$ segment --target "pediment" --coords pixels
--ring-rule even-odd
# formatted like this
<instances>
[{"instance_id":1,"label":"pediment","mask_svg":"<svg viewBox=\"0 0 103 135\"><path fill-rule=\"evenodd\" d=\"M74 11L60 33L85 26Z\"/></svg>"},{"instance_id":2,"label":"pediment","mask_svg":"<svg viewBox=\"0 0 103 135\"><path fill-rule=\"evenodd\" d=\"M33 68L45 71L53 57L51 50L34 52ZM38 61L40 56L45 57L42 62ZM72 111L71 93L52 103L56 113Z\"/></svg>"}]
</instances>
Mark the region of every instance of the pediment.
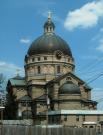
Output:
<instances>
[{"instance_id":1,"label":"pediment","mask_svg":"<svg viewBox=\"0 0 103 135\"><path fill-rule=\"evenodd\" d=\"M79 77L74 74L69 72L70 73L67 73L56 78L51 81L48 82L47 85L54 83L66 82L66 80L67 82L70 78L71 80L72 81L76 84L85 84L85 82L79 78Z\"/></svg>"}]
</instances>

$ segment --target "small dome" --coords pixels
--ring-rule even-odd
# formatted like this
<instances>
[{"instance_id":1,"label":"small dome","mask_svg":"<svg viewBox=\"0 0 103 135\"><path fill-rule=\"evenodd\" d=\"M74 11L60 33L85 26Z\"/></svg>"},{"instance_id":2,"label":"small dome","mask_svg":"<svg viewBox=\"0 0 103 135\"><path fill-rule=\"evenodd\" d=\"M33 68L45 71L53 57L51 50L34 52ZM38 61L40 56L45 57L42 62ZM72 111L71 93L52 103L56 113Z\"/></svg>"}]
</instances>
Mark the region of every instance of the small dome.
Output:
<instances>
[{"instance_id":1,"label":"small dome","mask_svg":"<svg viewBox=\"0 0 103 135\"><path fill-rule=\"evenodd\" d=\"M60 87L59 92L61 94L80 94L80 92L81 94L80 89L77 85L70 81L69 81L65 83Z\"/></svg>"},{"instance_id":2,"label":"small dome","mask_svg":"<svg viewBox=\"0 0 103 135\"><path fill-rule=\"evenodd\" d=\"M53 27L54 30L55 26L53 22L51 21L47 21L46 23L45 21L44 28L45 28L49 26Z\"/></svg>"},{"instance_id":3,"label":"small dome","mask_svg":"<svg viewBox=\"0 0 103 135\"><path fill-rule=\"evenodd\" d=\"M36 39L31 45L28 51L28 54L29 56L37 54L46 54L44 53L48 54L52 54L56 51L58 50L62 52L64 55L68 55L72 57L71 49L70 49L68 44L61 38L58 36L54 34L43 34L43 35Z\"/></svg>"}]
</instances>

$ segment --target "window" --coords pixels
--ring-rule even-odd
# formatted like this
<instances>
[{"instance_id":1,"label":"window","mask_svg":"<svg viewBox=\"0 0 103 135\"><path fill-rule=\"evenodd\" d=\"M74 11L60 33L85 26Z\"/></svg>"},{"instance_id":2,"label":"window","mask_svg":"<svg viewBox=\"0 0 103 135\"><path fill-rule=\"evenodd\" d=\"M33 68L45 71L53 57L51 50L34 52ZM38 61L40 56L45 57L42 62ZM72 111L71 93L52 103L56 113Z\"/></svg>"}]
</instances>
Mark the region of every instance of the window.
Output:
<instances>
[{"instance_id":1,"label":"window","mask_svg":"<svg viewBox=\"0 0 103 135\"><path fill-rule=\"evenodd\" d=\"M101 129L99 125L97 128L97 132L100 133L101 132L100 128Z\"/></svg>"},{"instance_id":2,"label":"window","mask_svg":"<svg viewBox=\"0 0 103 135\"><path fill-rule=\"evenodd\" d=\"M31 103L29 102L22 102L21 105L25 107L30 107L31 105Z\"/></svg>"},{"instance_id":3,"label":"window","mask_svg":"<svg viewBox=\"0 0 103 135\"><path fill-rule=\"evenodd\" d=\"M29 108L31 106L31 102L28 102L27 105Z\"/></svg>"},{"instance_id":4,"label":"window","mask_svg":"<svg viewBox=\"0 0 103 135\"><path fill-rule=\"evenodd\" d=\"M64 121L67 121L67 115L64 116Z\"/></svg>"},{"instance_id":5,"label":"window","mask_svg":"<svg viewBox=\"0 0 103 135\"><path fill-rule=\"evenodd\" d=\"M94 126L90 126L89 128L94 128Z\"/></svg>"},{"instance_id":6,"label":"window","mask_svg":"<svg viewBox=\"0 0 103 135\"><path fill-rule=\"evenodd\" d=\"M60 73L60 66L57 66L57 73Z\"/></svg>"},{"instance_id":7,"label":"window","mask_svg":"<svg viewBox=\"0 0 103 135\"><path fill-rule=\"evenodd\" d=\"M32 62L34 62L34 58L32 58Z\"/></svg>"},{"instance_id":8,"label":"window","mask_svg":"<svg viewBox=\"0 0 103 135\"><path fill-rule=\"evenodd\" d=\"M52 27L50 27L50 32L52 29Z\"/></svg>"},{"instance_id":9,"label":"window","mask_svg":"<svg viewBox=\"0 0 103 135\"><path fill-rule=\"evenodd\" d=\"M79 121L79 115L76 116L76 121Z\"/></svg>"},{"instance_id":10,"label":"window","mask_svg":"<svg viewBox=\"0 0 103 135\"><path fill-rule=\"evenodd\" d=\"M100 116L98 114L97 119L97 121L100 121Z\"/></svg>"},{"instance_id":11,"label":"window","mask_svg":"<svg viewBox=\"0 0 103 135\"><path fill-rule=\"evenodd\" d=\"M40 57L36 58L39 60L37 61L40 61Z\"/></svg>"},{"instance_id":12,"label":"window","mask_svg":"<svg viewBox=\"0 0 103 135\"><path fill-rule=\"evenodd\" d=\"M47 57L45 55L44 60L47 60Z\"/></svg>"},{"instance_id":13,"label":"window","mask_svg":"<svg viewBox=\"0 0 103 135\"><path fill-rule=\"evenodd\" d=\"M24 102L21 103L22 106L26 106L26 103Z\"/></svg>"},{"instance_id":14,"label":"window","mask_svg":"<svg viewBox=\"0 0 103 135\"><path fill-rule=\"evenodd\" d=\"M83 121L85 121L85 115L81 116L83 117Z\"/></svg>"},{"instance_id":15,"label":"window","mask_svg":"<svg viewBox=\"0 0 103 135\"><path fill-rule=\"evenodd\" d=\"M70 62L70 58L68 58L68 62Z\"/></svg>"},{"instance_id":16,"label":"window","mask_svg":"<svg viewBox=\"0 0 103 135\"><path fill-rule=\"evenodd\" d=\"M47 33L48 31L48 26L47 28Z\"/></svg>"},{"instance_id":17,"label":"window","mask_svg":"<svg viewBox=\"0 0 103 135\"><path fill-rule=\"evenodd\" d=\"M38 73L39 75L41 72L40 66L37 67Z\"/></svg>"},{"instance_id":18,"label":"window","mask_svg":"<svg viewBox=\"0 0 103 135\"><path fill-rule=\"evenodd\" d=\"M60 122L60 116L49 116L48 119L49 124L54 124L55 123L56 124Z\"/></svg>"},{"instance_id":19,"label":"window","mask_svg":"<svg viewBox=\"0 0 103 135\"><path fill-rule=\"evenodd\" d=\"M71 81L72 80L71 77L68 76L66 79L67 81Z\"/></svg>"}]
</instances>

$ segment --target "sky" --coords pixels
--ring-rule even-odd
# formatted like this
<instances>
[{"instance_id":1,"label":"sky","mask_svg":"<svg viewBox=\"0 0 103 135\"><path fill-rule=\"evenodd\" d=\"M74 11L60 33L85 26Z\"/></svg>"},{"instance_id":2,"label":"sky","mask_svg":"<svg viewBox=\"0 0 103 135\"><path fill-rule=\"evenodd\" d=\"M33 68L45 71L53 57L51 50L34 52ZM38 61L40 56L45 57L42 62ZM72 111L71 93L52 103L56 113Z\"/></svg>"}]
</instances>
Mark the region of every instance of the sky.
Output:
<instances>
[{"instance_id":1,"label":"sky","mask_svg":"<svg viewBox=\"0 0 103 135\"><path fill-rule=\"evenodd\" d=\"M31 43L39 36L43 34L43 26L46 20L48 15L48 11L52 11L52 19L56 26L55 33L63 38L69 45L72 51L75 61L76 68L75 73L78 76L83 80L87 82L92 88L92 99L98 101L98 109L103 109L103 0L77 0L79 1L73 0L34 0L0 0L0 73L3 73L7 78L16 76L17 69L20 69L20 74L23 75L24 73L24 58Z\"/></svg>"}]
</instances>

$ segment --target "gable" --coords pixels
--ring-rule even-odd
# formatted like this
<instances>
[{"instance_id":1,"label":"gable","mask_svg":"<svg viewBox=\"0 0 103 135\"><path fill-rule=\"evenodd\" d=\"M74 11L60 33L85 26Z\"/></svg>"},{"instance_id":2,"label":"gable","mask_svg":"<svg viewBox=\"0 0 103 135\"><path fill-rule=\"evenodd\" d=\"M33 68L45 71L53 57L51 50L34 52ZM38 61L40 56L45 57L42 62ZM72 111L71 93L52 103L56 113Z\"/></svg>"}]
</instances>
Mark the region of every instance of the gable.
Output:
<instances>
[{"instance_id":1,"label":"gable","mask_svg":"<svg viewBox=\"0 0 103 135\"><path fill-rule=\"evenodd\" d=\"M8 82L8 84L11 84L13 86L25 86L26 84L25 80L23 79L17 79L11 78Z\"/></svg>"},{"instance_id":2,"label":"gable","mask_svg":"<svg viewBox=\"0 0 103 135\"><path fill-rule=\"evenodd\" d=\"M86 83L74 74L69 72L69 73L62 75L56 78L51 81L50 81L45 85L48 85L54 83L66 82L70 77L72 81L77 84L77 83L80 84L84 84Z\"/></svg>"},{"instance_id":3,"label":"gable","mask_svg":"<svg viewBox=\"0 0 103 135\"><path fill-rule=\"evenodd\" d=\"M47 88L49 85L49 89L51 85L52 87L54 83L58 83L60 85L64 84L65 83L66 83L70 78L72 82L77 85L83 85L85 89L90 90L92 89L86 82L81 79L76 75L72 73L69 72L56 78L50 81L46 84Z\"/></svg>"}]
</instances>

